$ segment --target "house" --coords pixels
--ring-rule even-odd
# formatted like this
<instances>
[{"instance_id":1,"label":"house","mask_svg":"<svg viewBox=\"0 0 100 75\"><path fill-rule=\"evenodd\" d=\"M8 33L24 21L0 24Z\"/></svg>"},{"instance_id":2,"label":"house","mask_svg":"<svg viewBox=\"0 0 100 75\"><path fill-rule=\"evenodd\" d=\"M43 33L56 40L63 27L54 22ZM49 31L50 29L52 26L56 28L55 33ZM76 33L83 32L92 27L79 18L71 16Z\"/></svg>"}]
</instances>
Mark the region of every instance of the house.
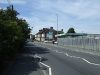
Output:
<instances>
[{"instance_id":1,"label":"house","mask_svg":"<svg viewBox=\"0 0 100 75\"><path fill-rule=\"evenodd\" d=\"M47 41L45 40L50 41L55 40L56 42L57 38L55 35L57 35L57 31L54 29L52 28L54 27L49 27L51 28L44 28L40 30L39 31L35 36L35 40L40 41ZM60 30L59 32L61 33Z\"/></svg>"}]
</instances>

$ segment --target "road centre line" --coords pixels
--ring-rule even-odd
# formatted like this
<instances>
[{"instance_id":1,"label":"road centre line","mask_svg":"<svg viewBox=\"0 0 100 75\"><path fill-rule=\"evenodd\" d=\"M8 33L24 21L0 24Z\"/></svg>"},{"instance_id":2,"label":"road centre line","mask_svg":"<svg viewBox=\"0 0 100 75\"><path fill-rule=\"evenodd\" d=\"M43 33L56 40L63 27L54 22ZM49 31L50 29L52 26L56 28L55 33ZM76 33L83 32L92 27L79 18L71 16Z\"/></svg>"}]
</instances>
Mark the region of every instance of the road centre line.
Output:
<instances>
[{"instance_id":1,"label":"road centre line","mask_svg":"<svg viewBox=\"0 0 100 75\"><path fill-rule=\"evenodd\" d=\"M72 56L67 53L60 52L57 50L52 50L55 51L57 53L61 53L65 54L65 55L70 57L73 58L81 59L89 64L93 65L98 66L100 67L100 64L93 63L84 58L75 56ZM49 49L51 49L50 47Z\"/></svg>"},{"instance_id":2,"label":"road centre line","mask_svg":"<svg viewBox=\"0 0 100 75\"><path fill-rule=\"evenodd\" d=\"M75 56L72 56L67 53L65 55L70 57L73 58L81 59L91 65L99 66L100 68L100 64L93 63L89 61L84 58Z\"/></svg>"},{"instance_id":3,"label":"road centre line","mask_svg":"<svg viewBox=\"0 0 100 75\"><path fill-rule=\"evenodd\" d=\"M81 59L91 65L98 66L100 67L100 64L93 63L84 58L75 56L72 56L67 53L60 52L57 50L52 50L55 51L57 53L62 53L69 57L74 58Z\"/></svg>"},{"instance_id":4,"label":"road centre line","mask_svg":"<svg viewBox=\"0 0 100 75\"><path fill-rule=\"evenodd\" d=\"M83 58L81 59L88 63L92 65L99 66L100 68L100 64L98 64L92 63Z\"/></svg>"}]
</instances>

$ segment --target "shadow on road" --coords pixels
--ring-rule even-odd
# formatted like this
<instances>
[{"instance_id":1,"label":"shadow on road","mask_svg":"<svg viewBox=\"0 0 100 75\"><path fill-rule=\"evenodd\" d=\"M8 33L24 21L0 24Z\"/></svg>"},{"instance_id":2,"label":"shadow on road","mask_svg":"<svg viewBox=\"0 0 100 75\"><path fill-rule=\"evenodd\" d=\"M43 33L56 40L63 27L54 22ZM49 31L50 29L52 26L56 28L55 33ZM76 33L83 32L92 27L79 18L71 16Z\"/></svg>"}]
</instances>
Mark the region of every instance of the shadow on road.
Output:
<instances>
[{"instance_id":1,"label":"shadow on road","mask_svg":"<svg viewBox=\"0 0 100 75\"><path fill-rule=\"evenodd\" d=\"M49 53L49 50L45 48L41 47L39 47L35 45L29 43L29 44L26 45L24 49L24 53L35 54L44 54Z\"/></svg>"},{"instance_id":2,"label":"shadow on road","mask_svg":"<svg viewBox=\"0 0 100 75\"><path fill-rule=\"evenodd\" d=\"M16 57L16 61L15 64L11 67L11 71L10 69L6 75L30 75L35 71L36 71L40 68L38 63L34 62L34 58L29 56L24 56L20 55L20 57L19 55L17 59Z\"/></svg>"},{"instance_id":3,"label":"shadow on road","mask_svg":"<svg viewBox=\"0 0 100 75\"><path fill-rule=\"evenodd\" d=\"M35 59L33 57L34 54L43 54L48 53L50 52L46 49L39 47L35 47L37 46L30 44L25 45L28 47L24 47L22 51L22 52L17 55L15 64L10 68L12 69L8 71L6 75L34 75L34 72L36 73L37 72L40 68L38 62L35 62ZM42 58L42 62L43 61L49 60L46 58ZM35 74L36 75L38 74Z\"/></svg>"}]
</instances>

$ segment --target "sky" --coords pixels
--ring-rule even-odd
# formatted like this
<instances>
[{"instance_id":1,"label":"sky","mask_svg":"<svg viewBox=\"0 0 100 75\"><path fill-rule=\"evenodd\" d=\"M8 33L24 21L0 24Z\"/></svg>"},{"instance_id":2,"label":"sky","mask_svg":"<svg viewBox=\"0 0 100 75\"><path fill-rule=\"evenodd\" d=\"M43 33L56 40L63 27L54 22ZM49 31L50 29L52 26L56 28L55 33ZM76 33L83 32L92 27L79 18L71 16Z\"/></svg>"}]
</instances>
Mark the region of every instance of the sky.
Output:
<instances>
[{"instance_id":1,"label":"sky","mask_svg":"<svg viewBox=\"0 0 100 75\"><path fill-rule=\"evenodd\" d=\"M51 26L55 28L53 29L57 29L57 14L58 16L58 30L59 30L63 29L65 33L66 31L67 33L67 30L71 27L75 28L75 31L78 33L84 33L95 34L99 34L100 32L100 0L10 0L12 5L14 5L14 9L15 9L21 14L17 16L20 18L25 18L28 23L30 27L33 27L32 32L34 34L38 32L38 30L42 29L43 28L50 28ZM0 0L0 8L1 8L5 9L9 4L8 4L7 0Z\"/></svg>"}]
</instances>

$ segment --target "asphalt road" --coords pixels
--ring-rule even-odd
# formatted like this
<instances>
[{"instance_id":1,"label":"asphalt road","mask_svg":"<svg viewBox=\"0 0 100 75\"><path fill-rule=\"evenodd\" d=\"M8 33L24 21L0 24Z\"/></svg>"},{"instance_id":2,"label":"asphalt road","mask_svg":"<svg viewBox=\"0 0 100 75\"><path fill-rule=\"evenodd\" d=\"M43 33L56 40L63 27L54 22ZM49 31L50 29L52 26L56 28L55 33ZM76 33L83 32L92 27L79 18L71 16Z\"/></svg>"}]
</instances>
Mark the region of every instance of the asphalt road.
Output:
<instances>
[{"instance_id":1,"label":"asphalt road","mask_svg":"<svg viewBox=\"0 0 100 75\"><path fill-rule=\"evenodd\" d=\"M52 46L48 46L45 44L46 45L42 44L38 43L38 45L36 42L35 46L36 44L36 47L32 47L32 43L30 43L31 47L32 50L40 56L46 59L46 60L42 62L50 66L52 71L52 75L100 75L100 56L93 55L86 53L72 51L61 48L59 48Z\"/></svg>"},{"instance_id":2,"label":"asphalt road","mask_svg":"<svg viewBox=\"0 0 100 75\"><path fill-rule=\"evenodd\" d=\"M24 52L18 55L18 57L16 59L16 63L14 64L6 75L44 75L42 74L47 75L45 72L44 74L41 68L38 63L34 63L32 62L33 60L33 56L36 54L41 57L43 58L42 63L43 63L51 67L51 69L52 75L100 75L100 56L93 55L86 53L78 52L67 49L62 48L54 46L52 46L45 44L29 42L25 47ZM48 70L46 69L45 69L46 71Z\"/></svg>"}]
</instances>

